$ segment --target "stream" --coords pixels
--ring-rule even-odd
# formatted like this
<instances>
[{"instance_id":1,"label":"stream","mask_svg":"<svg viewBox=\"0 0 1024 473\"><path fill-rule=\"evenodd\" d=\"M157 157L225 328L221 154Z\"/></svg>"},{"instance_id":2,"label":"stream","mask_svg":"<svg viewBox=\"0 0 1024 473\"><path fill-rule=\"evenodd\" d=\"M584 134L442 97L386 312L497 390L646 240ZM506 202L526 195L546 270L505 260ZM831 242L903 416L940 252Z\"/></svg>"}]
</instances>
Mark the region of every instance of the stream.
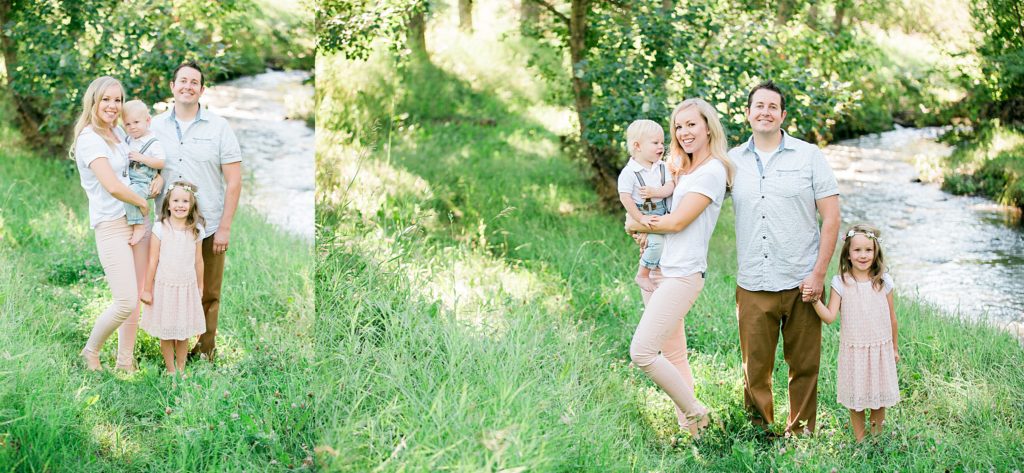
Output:
<instances>
[{"instance_id":1,"label":"stream","mask_svg":"<svg viewBox=\"0 0 1024 473\"><path fill-rule=\"evenodd\" d=\"M1010 327L1019 333L1024 322L1024 230L1015 211L983 198L950 195L934 184L915 182L919 174L912 164L916 156L945 156L952 152L952 148L936 141L944 130L940 128L899 128L890 131L838 142L824 149L839 182L841 197L843 230L853 223L866 222L879 227L886 261L900 292L917 296L941 307L952 314L972 319L986 319L993 324Z\"/></svg>"},{"instance_id":2,"label":"stream","mask_svg":"<svg viewBox=\"0 0 1024 473\"><path fill-rule=\"evenodd\" d=\"M240 143L243 160L243 179L242 204L255 209L274 225L292 234L298 235L312 242L314 233L314 132L303 120L289 118L289 113L298 108L312 109L313 90L312 84L303 84L311 73L304 71L268 71L264 73L240 78L210 86L202 97L202 104L228 120Z\"/></svg>"}]
</instances>

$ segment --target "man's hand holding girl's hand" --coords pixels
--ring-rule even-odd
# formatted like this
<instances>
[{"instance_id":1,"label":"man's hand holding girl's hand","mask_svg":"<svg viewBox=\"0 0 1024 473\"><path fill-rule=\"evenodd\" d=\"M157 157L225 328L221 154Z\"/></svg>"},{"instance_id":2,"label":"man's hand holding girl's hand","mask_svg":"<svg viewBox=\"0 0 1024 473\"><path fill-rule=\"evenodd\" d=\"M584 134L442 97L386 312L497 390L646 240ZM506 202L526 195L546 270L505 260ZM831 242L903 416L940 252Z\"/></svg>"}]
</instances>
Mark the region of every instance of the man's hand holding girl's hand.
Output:
<instances>
[{"instance_id":1,"label":"man's hand holding girl's hand","mask_svg":"<svg viewBox=\"0 0 1024 473\"><path fill-rule=\"evenodd\" d=\"M810 285L806 285L801 282L801 294L803 302L808 302L813 303L817 301L819 297L815 297L814 290Z\"/></svg>"}]
</instances>

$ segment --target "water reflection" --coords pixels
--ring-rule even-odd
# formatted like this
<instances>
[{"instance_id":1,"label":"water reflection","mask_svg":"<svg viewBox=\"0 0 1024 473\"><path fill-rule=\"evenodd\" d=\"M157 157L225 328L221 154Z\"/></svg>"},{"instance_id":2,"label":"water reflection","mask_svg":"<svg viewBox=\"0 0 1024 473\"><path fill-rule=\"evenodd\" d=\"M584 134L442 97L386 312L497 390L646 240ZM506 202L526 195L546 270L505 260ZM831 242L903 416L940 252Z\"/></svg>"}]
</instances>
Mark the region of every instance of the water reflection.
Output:
<instances>
[{"instance_id":1,"label":"water reflection","mask_svg":"<svg viewBox=\"0 0 1024 473\"><path fill-rule=\"evenodd\" d=\"M944 130L938 128L901 129L839 142L826 148L825 152L839 180L844 226L856 222L869 222L881 228L888 262L899 290L919 296L948 310L969 317L987 317L998 323L1024 322L1024 234L1017 212L976 197L953 196L940 190L936 185L916 183L918 173L911 164L916 156L948 156L952 148L934 141Z\"/></svg>"}]
</instances>

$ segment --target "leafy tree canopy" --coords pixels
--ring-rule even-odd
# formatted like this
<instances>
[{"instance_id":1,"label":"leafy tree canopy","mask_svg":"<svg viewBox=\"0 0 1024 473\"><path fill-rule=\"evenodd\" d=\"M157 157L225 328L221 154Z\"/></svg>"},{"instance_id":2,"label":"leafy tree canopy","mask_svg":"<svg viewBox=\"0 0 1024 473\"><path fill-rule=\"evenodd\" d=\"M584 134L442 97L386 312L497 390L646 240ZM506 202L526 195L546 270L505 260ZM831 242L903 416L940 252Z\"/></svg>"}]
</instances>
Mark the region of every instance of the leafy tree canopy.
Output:
<instances>
[{"instance_id":1,"label":"leafy tree canopy","mask_svg":"<svg viewBox=\"0 0 1024 473\"><path fill-rule=\"evenodd\" d=\"M171 71L184 60L195 60L203 65L207 77L216 77L230 70L240 59L238 49L247 37L246 31L257 6L250 0L225 0L217 2L178 2L171 0L100 0L34 1L17 0L0 4L0 21L4 31L0 37L6 74L6 84L14 105L22 133L30 145L56 152L66 148L72 123L80 112L81 95L94 78L110 74L123 82L127 99L138 98L150 104L164 99L168 94Z\"/></svg>"},{"instance_id":2,"label":"leafy tree canopy","mask_svg":"<svg viewBox=\"0 0 1024 473\"><path fill-rule=\"evenodd\" d=\"M322 0L315 3L316 27L318 36L317 49L321 51L337 52L350 59L365 59L370 52L372 43L376 40L381 40L386 42L397 51L401 51L407 40L408 31L407 26L413 16L426 13L430 7L430 0Z\"/></svg>"}]
</instances>

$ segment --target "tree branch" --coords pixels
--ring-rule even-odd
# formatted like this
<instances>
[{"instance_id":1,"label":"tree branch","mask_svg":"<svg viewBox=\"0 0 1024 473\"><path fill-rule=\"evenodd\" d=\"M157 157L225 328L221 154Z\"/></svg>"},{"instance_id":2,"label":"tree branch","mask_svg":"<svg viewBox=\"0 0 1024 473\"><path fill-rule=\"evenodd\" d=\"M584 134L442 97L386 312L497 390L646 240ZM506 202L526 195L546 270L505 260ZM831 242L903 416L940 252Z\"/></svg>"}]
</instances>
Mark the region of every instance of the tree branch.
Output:
<instances>
[{"instance_id":1,"label":"tree branch","mask_svg":"<svg viewBox=\"0 0 1024 473\"><path fill-rule=\"evenodd\" d=\"M571 23L569 18L564 14L560 12L551 4L544 0L529 0L534 3L543 7L549 11L568 25Z\"/></svg>"}]
</instances>

